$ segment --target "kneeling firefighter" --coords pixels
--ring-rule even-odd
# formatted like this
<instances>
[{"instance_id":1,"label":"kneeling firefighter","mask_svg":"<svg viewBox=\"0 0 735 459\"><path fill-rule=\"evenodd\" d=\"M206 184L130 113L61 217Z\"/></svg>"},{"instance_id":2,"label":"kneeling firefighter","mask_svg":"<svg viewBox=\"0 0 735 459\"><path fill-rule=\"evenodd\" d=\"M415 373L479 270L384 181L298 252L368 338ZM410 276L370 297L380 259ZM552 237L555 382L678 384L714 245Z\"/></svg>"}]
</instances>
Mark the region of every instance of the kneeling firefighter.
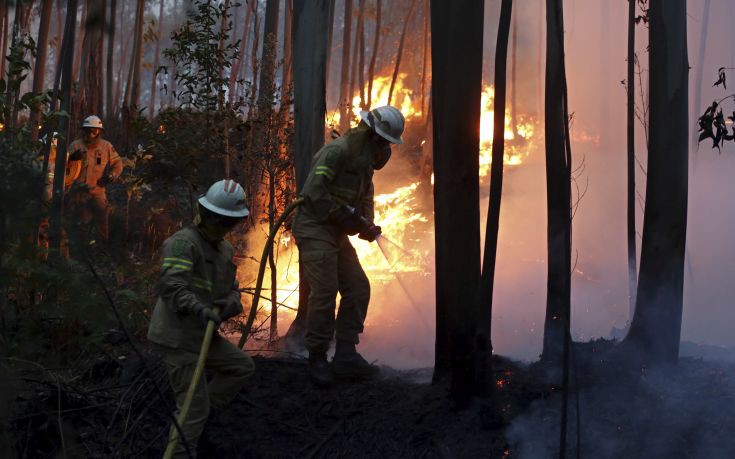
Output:
<instances>
[{"instance_id":1,"label":"kneeling firefighter","mask_svg":"<svg viewBox=\"0 0 735 459\"><path fill-rule=\"evenodd\" d=\"M239 184L232 180L222 180L212 185L198 201L198 215L193 225L180 230L163 242L163 258L158 298L148 331L148 339L157 345L163 356L177 403L177 412L182 410L190 382L193 378L207 323L212 320L217 326L223 321L240 314L242 309L236 276L236 267L233 263L233 246L223 238L249 215L245 202L245 192ZM216 332L210 345L205 368L212 375L209 381L203 373L196 387L186 419L179 425L187 444L193 454L211 409L224 407L239 391L244 383L254 373L254 363L250 357ZM185 445L179 440L174 451L174 457L187 457ZM172 427L171 438L177 436Z\"/></svg>"},{"instance_id":2,"label":"kneeling firefighter","mask_svg":"<svg viewBox=\"0 0 735 459\"><path fill-rule=\"evenodd\" d=\"M301 194L304 200L297 213L291 228L300 252L300 261L311 290L309 298L305 344L309 352L309 375L316 384L326 386L332 384L334 376L348 378L370 378L380 373L377 367L368 363L356 350L367 312L370 295L370 286L356 253L347 236L358 234L360 238L372 242L381 234L381 228L373 223L374 213L374 187L372 182L373 172L384 167L391 155L391 144L400 144L405 122L402 113L391 105L360 112L361 120L359 125L317 151ZM336 333L336 348L331 370L328 364L326 353ZM335 321L336 298L338 292L342 296Z\"/></svg>"}]
</instances>

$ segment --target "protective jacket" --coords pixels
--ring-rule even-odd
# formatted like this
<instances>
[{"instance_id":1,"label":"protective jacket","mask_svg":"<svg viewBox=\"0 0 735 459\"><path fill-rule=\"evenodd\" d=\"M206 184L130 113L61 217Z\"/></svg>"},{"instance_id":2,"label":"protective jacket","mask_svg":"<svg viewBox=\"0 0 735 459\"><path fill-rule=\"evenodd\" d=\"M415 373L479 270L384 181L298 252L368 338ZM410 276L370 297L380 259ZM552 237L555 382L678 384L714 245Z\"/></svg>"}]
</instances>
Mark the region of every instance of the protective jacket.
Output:
<instances>
[{"instance_id":1,"label":"protective jacket","mask_svg":"<svg viewBox=\"0 0 735 459\"><path fill-rule=\"evenodd\" d=\"M292 231L296 239L319 239L337 244L339 237L344 234L335 221L335 216L344 204L356 209L359 213L370 221L374 219L374 187L372 183L374 156L369 139L371 129L363 124L350 130L343 136L322 147L315 155L310 172L301 193L306 202L298 209L293 225Z\"/></svg>"},{"instance_id":2,"label":"protective jacket","mask_svg":"<svg viewBox=\"0 0 735 459\"><path fill-rule=\"evenodd\" d=\"M181 229L166 240L162 247L163 256L158 298L148 331L148 339L155 343L174 348L180 348L197 353L203 338L205 329L199 318L193 311L196 304L200 303L211 308L215 300L235 301L242 309L236 276L236 266L232 263L233 249L230 243L224 240L213 242L205 239L200 229L192 226Z\"/></svg>"},{"instance_id":3,"label":"protective jacket","mask_svg":"<svg viewBox=\"0 0 735 459\"><path fill-rule=\"evenodd\" d=\"M107 173L110 179L116 179L122 173L123 167L122 160L110 142L103 139L99 139L89 144L85 143L83 139L75 139L68 148L68 151L72 153L78 150L86 151L86 155L82 159L82 164L80 173L77 181L85 184L90 188L90 192L104 194L106 189L97 185L98 181Z\"/></svg>"}]
</instances>

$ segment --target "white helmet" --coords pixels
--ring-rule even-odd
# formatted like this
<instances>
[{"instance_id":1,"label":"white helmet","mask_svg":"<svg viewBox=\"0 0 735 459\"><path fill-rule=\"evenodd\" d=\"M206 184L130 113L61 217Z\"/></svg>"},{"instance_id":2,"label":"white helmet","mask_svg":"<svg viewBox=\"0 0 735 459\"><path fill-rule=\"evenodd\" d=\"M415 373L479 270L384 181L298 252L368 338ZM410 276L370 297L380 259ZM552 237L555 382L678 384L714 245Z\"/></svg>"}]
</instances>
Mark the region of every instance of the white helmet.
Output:
<instances>
[{"instance_id":1,"label":"white helmet","mask_svg":"<svg viewBox=\"0 0 735 459\"><path fill-rule=\"evenodd\" d=\"M246 204L246 197L245 192L241 185L235 181L230 179L225 179L214 183L208 190L206 194L198 199L199 204L205 208L219 215L230 217L246 217L250 214Z\"/></svg>"},{"instance_id":2,"label":"white helmet","mask_svg":"<svg viewBox=\"0 0 735 459\"><path fill-rule=\"evenodd\" d=\"M394 144L403 144L401 137L404 130L405 120L401 112L396 108L392 106L382 106L374 109L369 112L365 111L360 112L361 119L375 132L385 139Z\"/></svg>"},{"instance_id":3,"label":"white helmet","mask_svg":"<svg viewBox=\"0 0 735 459\"><path fill-rule=\"evenodd\" d=\"M90 115L84 119L82 126L84 128L95 128L104 129L102 121L98 116L94 115Z\"/></svg>"}]
</instances>

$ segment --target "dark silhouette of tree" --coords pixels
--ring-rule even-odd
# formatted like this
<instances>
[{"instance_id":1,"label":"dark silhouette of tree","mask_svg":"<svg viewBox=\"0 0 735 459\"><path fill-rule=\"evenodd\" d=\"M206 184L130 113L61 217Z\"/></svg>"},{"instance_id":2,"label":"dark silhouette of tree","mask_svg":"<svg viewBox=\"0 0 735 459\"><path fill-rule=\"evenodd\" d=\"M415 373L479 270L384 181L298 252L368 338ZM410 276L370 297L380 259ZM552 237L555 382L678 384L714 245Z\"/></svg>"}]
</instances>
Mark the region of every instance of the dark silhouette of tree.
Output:
<instances>
[{"instance_id":1,"label":"dark silhouette of tree","mask_svg":"<svg viewBox=\"0 0 735 459\"><path fill-rule=\"evenodd\" d=\"M393 94L396 81L398 76L400 65L402 59L406 35L417 0L412 0L403 23L403 27L396 56L396 60L389 89L388 100L388 104L391 104Z\"/></svg>"},{"instance_id":2,"label":"dark silhouette of tree","mask_svg":"<svg viewBox=\"0 0 735 459\"><path fill-rule=\"evenodd\" d=\"M296 183L297 193L301 190L311 167L311 160L316 151L324 145L324 123L326 111L326 72L327 48L330 25L330 0L312 0L307 2L297 0L293 4L293 73L295 142L294 140ZM299 304L297 314L287 334L287 339L298 346L302 346L310 290L300 267Z\"/></svg>"},{"instance_id":3,"label":"dark silhouette of tree","mask_svg":"<svg viewBox=\"0 0 735 459\"><path fill-rule=\"evenodd\" d=\"M686 11L686 0L650 0L649 6L650 79L649 88L650 112L650 137L640 270L635 314L625 343L634 349L636 357L648 364L660 364L675 363L678 358L682 317L683 285L687 215L688 171L688 73Z\"/></svg>"},{"instance_id":4,"label":"dark silhouette of tree","mask_svg":"<svg viewBox=\"0 0 735 459\"><path fill-rule=\"evenodd\" d=\"M34 73L33 86L33 92L37 94L43 92L46 73L46 69L48 48L51 12L53 7L53 0L43 0L40 6L40 16ZM38 140L39 125L41 118L41 103L35 103L32 108L29 120L31 136L32 140Z\"/></svg>"},{"instance_id":5,"label":"dark silhouette of tree","mask_svg":"<svg viewBox=\"0 0 735 459\"><path fill-rule=\"evenodd\" d=\"M374 40L372 50L372 54L369 65L367 82L368 86L367 93L367 100L366 105L368 108L372 108L372 90L375 73L375 68L379 49L381 32L382 0L376 0L376 14L374 34Z\"/></svg>"},{"instance_id":6,"label":"dark silhouette of tree","mask_svg":"<svg viewBox=\"0 0 735 459\"><path fill-rule=\"evenodd\" d=\"M352 27L352 0L345 0L344 13L344 19L340 76L339 110L340 114L339 130L343 133L349 128L351 115L350 108L352 97L350 90L350 59Z\"/></svg>"},{"instance_id":7,"label":"dark silhouette of tree","mask_svg":"<svg viewBox=\"0 0 735 459\"><path fill-rule=\"evenodd\" d=\"M112 119L115 115L115 111L113 99L114 95L113 79L114 75L114 68L116 25L116 21L115 17L117 9L117 0L110 0L109 14L107 24L107 47L105 83L106 110L105 113L108 119Z\"/></svg>"},{"instance_id":8,"label":"dark silhouette of tree","mask_svg":"<svg viewBox=\"0 0 735 459\"><path fill-rule=\"evenodd\" d=\"M435 185L434 189L436 265L436 341L434 381L450 378L451 394L459 405L466 405L474 390L476 345L474 341L479 310L477 294L480 280L479 187L479 166L478 162L481 88L482 82L483 0L456 2L433 0L431 4L432 50L432 98L435 109L433 121ZM457 75L462 75L462 84L457 84Z\"/></svg>"},{"instance_id":9,"label":"dark silhouette of tree","mask_svg":"<svg viewBox=\"0 0 735 459\"><path fill-rule=\"evenodd\" d=\"M556 364L563 361L563 352L566 348L570 319L571 263L571 152L569 140L563 31L563 0L547 0L546 7L547 46L546 55L545 96L545 134L548 224L547 231L548 259L547 299L542 360L548 363Z\"/></svg>"},{"instance_id":10,"label":"dark silhouette of tree","mask_svg":"<svg viewBox=\"0 0 735 459\"><path fill-rule=\"evenodd\" d=\"M636 13L636 0L628 0L627 69L626 87L627 93L627 111L626 115L627 133L627 247L628 269L629 304L630 317L631 321L634 313L637 284L636 220L635 155L635 39Z\"/></svg>"}]
</instances>

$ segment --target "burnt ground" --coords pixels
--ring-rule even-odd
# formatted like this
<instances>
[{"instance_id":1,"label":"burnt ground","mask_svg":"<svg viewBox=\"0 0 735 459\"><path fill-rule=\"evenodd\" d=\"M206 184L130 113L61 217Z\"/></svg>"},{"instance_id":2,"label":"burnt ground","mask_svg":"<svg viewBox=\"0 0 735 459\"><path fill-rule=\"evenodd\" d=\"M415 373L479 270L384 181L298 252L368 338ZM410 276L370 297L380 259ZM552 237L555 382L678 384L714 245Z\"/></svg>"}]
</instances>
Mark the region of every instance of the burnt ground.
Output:
<instances>
[{"instance_id":1,"label":"burnt ground","mask_svg":"<svg viewBox=\"0 0 735 459\"><path fill-rule=\"evenodd\" d=\"M494 364L498 402L478 398L468 409L458 410L448 396L446 386L430 384L430 369L398 371L384 368L380 380L368 382L343 382L328 390L313 388L306 376L306 361L300 358L256 357L257 372L226 410L212 415L199 446L200 457L237 458L419 458L494 458L509 457L538 459L558 457L560 389L542 382L547 372L537 365L525 366L496 356ZM579 388L579 441L582 453L577 457L577 416L574 391L570 398L569 457L601 458L735 458L735 370L732 365L685 358L674 368L651 371L608 359L609 341L576 345L572 380ZM111 352L86 363L84 371L71 378L61 370L18 371L22 384L13 387L14 402L9 425L14 451L1 457L95 457L160 457L167 433L167 411L172 404L164 370L150 353L146 359L149 373L132 356L122 360ZM154 381L165 391L165 401L158 395Z\"/></svg>"}]
</instances>

